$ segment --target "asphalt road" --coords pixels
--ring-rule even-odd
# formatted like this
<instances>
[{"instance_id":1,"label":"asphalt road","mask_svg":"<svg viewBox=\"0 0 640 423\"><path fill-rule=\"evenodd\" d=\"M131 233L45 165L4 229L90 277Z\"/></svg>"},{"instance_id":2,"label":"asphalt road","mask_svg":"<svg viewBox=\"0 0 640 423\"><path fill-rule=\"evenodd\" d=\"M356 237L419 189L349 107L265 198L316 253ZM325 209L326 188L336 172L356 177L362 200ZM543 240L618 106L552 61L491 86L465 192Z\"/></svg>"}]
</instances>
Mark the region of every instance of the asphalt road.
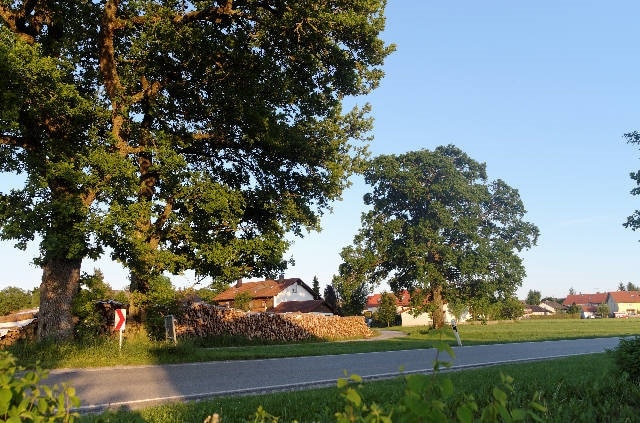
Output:
<instances>
[{"instance_id":1,"label":"asphalt road","mask_svg":"<svg viewBox=\"0 0 640 423\"><path fill-rule=\"evenodd\" d=\"M337 379L345 376L345 372L359 375L365 379L387 378L411 373L427 373L431 371L436 354L434 349L400 351L258 360L226 361L154 366L129 366L91 369L53 369L44 383L48 385L65 382L75 387L82 404L80 411L89 412L122 407L136 409L171 401L193 400L216 396L227 396L324 386L335 386ZM574 355L597 353L617 347L620 338L587 339L457 347L453 348L455 355L453 370L507 363L556 358ZM440 355L440 360L450 360L448 354Z\"/></svg>"}]
</instances>

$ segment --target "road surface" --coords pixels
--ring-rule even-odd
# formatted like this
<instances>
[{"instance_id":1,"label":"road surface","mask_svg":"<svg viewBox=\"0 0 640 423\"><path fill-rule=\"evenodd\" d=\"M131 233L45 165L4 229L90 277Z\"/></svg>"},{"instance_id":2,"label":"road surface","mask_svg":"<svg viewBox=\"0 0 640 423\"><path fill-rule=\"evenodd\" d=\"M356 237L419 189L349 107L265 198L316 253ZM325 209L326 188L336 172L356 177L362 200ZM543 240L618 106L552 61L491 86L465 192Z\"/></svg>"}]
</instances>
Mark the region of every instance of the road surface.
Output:
<instances>
[{"instance_id":1,"label":"road surface","mask_svg":"<svg viewBox=\"0 0 640 423\"><path fill-rule=\"evenodd\" d=\"M44 383L50 386L64 382L74 387L81 400L81 412L100 411L109 408L121 408L136 409L173 401L193 400L216 396L227 396L326 386L335 386L337 379L345 376L345 372L359 375L366 379L380 379L412 373L427 373L431 371L436 354L434 349L412 350L259 360L224 361L168 365L130 366L88 369L53 369ZM617 346L619 338L588 339L454 347L455 359L452 369L461 369L492 365L564 357L574 355L604 352ZM440 360L451 360L445 352L440 356Z\"/></svg>"}]
</instances>

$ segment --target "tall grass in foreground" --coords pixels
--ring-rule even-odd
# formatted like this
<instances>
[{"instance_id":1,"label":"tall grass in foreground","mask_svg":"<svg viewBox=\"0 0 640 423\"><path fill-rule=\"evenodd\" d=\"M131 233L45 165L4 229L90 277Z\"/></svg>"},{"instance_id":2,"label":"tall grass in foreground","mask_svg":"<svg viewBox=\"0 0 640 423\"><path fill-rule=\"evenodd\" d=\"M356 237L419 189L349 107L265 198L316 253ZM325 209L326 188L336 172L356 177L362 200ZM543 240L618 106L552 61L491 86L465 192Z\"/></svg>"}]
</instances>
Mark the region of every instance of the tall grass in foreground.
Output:
<instances>
[{"instance_id":1,"label":"tall grass in foreground","mask_svg":"<svg viewBox=\"0 0 640 423\"><path fill-rule=\"evenodd\" d=\"M488 368L438 374L437 378L451 378L457 394L473 394L477 399L490 398L494 387L500 384L500 372L514 377L514 390L511 396L516 406L525 407L537 391L541 394L540 401L548 408L543 418L546 422L637 422L640 418L640 386L631 383L623 377L614 377L613 359L610 354L595 354L554 360L520 364L496 366ZM254 421L250 419L260 405L272 415L280 417L278 422L335 422L335 412L344 409L345 403L336 387L311 390L229 398L217 398L201 402L159 406L135 412L120 411L82 417L81 422L153 422L157 423L174 422L203 422L206 417L214 413L220 414L223 423ZM404 378L363 383L360 393L367 404L376 403L383 406L396 405L403 395L406 387Z\"/></svg>"}]
</instances>

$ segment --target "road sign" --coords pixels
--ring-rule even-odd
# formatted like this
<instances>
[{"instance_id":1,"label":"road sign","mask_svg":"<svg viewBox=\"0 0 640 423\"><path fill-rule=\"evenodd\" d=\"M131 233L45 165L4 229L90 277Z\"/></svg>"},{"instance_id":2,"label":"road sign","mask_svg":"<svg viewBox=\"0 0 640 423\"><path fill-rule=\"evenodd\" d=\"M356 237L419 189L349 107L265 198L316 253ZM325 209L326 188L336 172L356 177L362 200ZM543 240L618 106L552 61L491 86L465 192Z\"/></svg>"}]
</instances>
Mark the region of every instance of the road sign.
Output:
<instances>
[{"instance_id":1,"label":"road sign","mask_svg":"<svg viewBox=\"0 0 640 423\"><path fill-rule=\"evenodd\" d=\"M114 330L118 331L122 331L125 329L126 317L126 309L116 309L115 312L114 326Z\"/></svg>"}]
</instances>

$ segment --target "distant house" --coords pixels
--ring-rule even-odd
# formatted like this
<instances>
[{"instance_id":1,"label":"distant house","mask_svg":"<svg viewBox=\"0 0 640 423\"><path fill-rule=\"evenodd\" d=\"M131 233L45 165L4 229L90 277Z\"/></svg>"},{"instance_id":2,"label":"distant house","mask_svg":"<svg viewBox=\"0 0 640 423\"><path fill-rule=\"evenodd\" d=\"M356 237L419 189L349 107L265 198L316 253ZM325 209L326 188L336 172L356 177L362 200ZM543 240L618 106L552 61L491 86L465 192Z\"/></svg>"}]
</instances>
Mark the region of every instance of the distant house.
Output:
<instances>
[{"instance_id":1,"label":"distant house","mask_svg":"<svg viewBox=\"0 0 640 423\"><path fill-rule=\"evenodd\" d=\"M539 304L539 306L549 311L553 314L558 313L565 312L568 307L561 304L555 301L545 300Z\"/></svg>"},{"instance_id":2,"label":"distant house","mask_svg":"<svg viewBox=\"0 0 640 423\"><path fill-rule=\"evenodd\" d=\"M581 312L580 316L582 319L586 319L595 318L596 316L598 307L593 305L580 305Z\"/></svg>"},{"instance_id":3,"label":"distant house","mask_svg":"<svg viewBox=\"0 0 640 423\"><path fill-rule=\"evenodd\" d=\"M299 278L286 278L282 277L277 280L266 279L268 280L247 282L240 280L232 287L214 297L214 301L221 306L234 307L236 297L240 294L248 294L251 298L249 311L283 313L292 312L315 313L332 314L332 311L324 301L316 295L312 288L307 285Z\"/></svg>"},{"instance_id":4,"label":"distant house","mask_svg":"<svg viewBox=\"0 0 640 423\"><path fill-rule=\"evenodd\" d=\"M399 297L394 295L396 298L396 310L401 318L401 326L427 326L433 323L432 319L429 313L421 313L415 317L412 313L412 308L410 298L410 294L406 289L400 292ZM365 312L372 313L376 312L380 304L382 294L374 294L367 297ZM443 309L445 322L449 322L456 317L448 311L448 305L444 304ZM460 320L464 321L468 319L468 313L464 313Z\"/></svg>"},{"instance_id":5,"label":"distant house","mask_svg":"<svg viewBox=\"0 0 640 423\"><path fill-rule=\"evenodd\" d=\"M607 299L607 293L597 293L593 294L582 294L568 295L564 301L563 300L563 305L567 307L571 306L573 304L580 306L593 306L597 307L598 305L606 303Z\"/></svg>"},{"instance_id":6,"label":"distant house","mask_svg":"<svg viewBox=\"0 0 640 423\"><path fill-rule=\"evenodd\" d=\"M609 312L613 315L617 313L624 313L628 316L635 316L640 314L640 291L618 291L614 292L609 292L606 301L609 308Z\"/></svg>"},{"instance_id":7,"label":"distant house","mask_svg":"<svg viewBox=\"0 0 640 423\"><path fill-rule=\"evenodd\" d=\"M525 318L533 316L541 316L550 315L555 313L555 311L546 308L541 305L524 304L524 316Z\"/></svg>"}]
</instances>

